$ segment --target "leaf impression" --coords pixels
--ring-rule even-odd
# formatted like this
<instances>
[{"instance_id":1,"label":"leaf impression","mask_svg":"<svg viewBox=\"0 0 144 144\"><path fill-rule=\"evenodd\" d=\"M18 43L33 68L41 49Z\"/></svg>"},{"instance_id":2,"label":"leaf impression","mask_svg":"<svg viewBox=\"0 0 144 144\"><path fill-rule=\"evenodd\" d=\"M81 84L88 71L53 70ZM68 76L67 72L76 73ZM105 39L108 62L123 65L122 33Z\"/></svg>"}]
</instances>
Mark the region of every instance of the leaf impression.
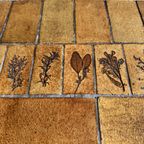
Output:
<instances>
[{"instance_id":1,"label":"leaf impression","mask_svg":"<svg viewBox=\"0 0 144 144\"><path fill-rule=\"evenodd\" d=\"M91 58L90 54L86 54L83 59L83 66L84 68L88 68L90 66L91 62Z\"/></svg>"}]
</instances>

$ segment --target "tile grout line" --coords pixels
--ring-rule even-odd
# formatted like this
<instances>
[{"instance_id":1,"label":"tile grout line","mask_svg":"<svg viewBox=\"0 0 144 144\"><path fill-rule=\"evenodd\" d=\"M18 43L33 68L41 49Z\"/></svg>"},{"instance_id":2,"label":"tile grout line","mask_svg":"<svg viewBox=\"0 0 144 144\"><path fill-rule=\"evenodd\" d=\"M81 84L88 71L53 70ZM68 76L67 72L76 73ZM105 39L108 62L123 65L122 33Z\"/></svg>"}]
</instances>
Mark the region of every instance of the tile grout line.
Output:
<instances>
[{"instance_id":1,"label":"tile grout line","mask_svg":"<svg viewBox=\"0 0 144 144\"><path fill-rule=\"evenodd\" d=\"M78 43L77 42L77 38L76 29L76 0L73 0L73 23L74 37L74 44Z\"/></svg>"}]
</instances>

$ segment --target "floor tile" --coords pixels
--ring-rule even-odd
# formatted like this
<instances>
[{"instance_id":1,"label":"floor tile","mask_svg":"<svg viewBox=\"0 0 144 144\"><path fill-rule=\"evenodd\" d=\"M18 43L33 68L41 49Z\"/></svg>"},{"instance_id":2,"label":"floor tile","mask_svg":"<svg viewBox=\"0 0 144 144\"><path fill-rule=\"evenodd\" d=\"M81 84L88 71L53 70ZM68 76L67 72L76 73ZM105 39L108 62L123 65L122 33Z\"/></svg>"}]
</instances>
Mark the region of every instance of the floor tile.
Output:
<instances>
[{"instance_id":1,"label":"floor tile","mask_svg":"<svg viewBox=\"0 0 144 144\"><path fill-rule=\"evenodd\" d=\"M71 0L46 0L44 4L43 18L42 22L41 31L41 42L59 43L64 43L71 42L74 40L73 23L73 1Z\"/></svg>"},{"instance_id":2,"label":"floor tile","mask_svg":"<svg viewBox=\"0 0 144 144\"><path fill-rule=\"evenodd\" d=\"M62 79L61 77L62 75L61 69L62 67L62 46L55 46L39 45L37 48L35 62L33 74L32 79L31 88L30 93L33 94L61 94L62 90L61 86L62 82L61 83ZM50 55L51 54L53 55ZM46 57L47 56L49 57Z\"/></svg>"},{"instance_id":3,"label":"floor tile","mask_svg":"<svg viewBox=\"0 0 144 144\"><path fill-rule=\"evenodd\" d=\"M2 46L1 44L0 49L0 72L1 74L2 67L3 65L6 52L7 49L6 46Z\"/></svg>"},{"instance_id":4,"label":"floor tile","mask_svg":"<svg viewBox=\"0 0 144 144\"><path fill-rule=\"evenodd\" d=\"M96 66L97 84L97 89L99 94L127 94L129 93L129 89L128 84L126 70L125 64L122 52L122 48L121 45L99 45L95 46L95 54Z\"/></svg>"},{"instance_id":5,"label":"floor tile","mask_svg":"<svg viewBox=\"0 0 144 144\"><path fill-rule=\"evenodd\" d=\"M86 1L80 0L76 0L76 25L77 41L78 43L83 42L81 43L92 42L109 42L110 40L110 33L107 16L106 15L106 11L104 6L104 2L103 1L89 0L84 0Z\"/></svg>"},{"instance_id":6,"label":"floor tile","mask_svg":"<svg viewBox=\"0 0 144 144\"><path fill-rule=\"evenodd\" d=\"M135 2L133 1L110 1L109 0L108 5L112 27L114 38L116 42L144 42L144 30L143 26L138 10Z\"/></svg>"},{"instance_id":7,"label":"floor tile","mask_svg":"<svg viewBox=\"0 0 144 144\"><path fill-rule=\"evenodd\" d=\"M6 30L2 39L3 42L33 42L35 41L38 24L40 15L41 1L39 0L27 0L29 1L21 2L14 2L9 19L6 29Z\"/></svg>"},{"instance_id":8,"label":"floor tile","mask_svg":"<svg viewBox=\"0 0 144 144\"><path fill-rule=\"evenodd\" d=\"M144 94L144 45L124 45L124 48L127 62L128 68L129 73L131 82L132 90L134 94Z\"/></svg>"},{"instance_id":9,"label":"floor tile","mask_svg":"<svg viewBox=\"0 0 144 144\"><path fill-rule=\"evenodd\" d=\"M139 7L142 18L143 22L144 22L144 1L138 1L137 4L138 2L138 7Z\"/></svg>"},{"instance_id":10,"label":"floor tile","mask_svg":"<svg viewBox=\"0 0 144 144\"><path fill-rule=\"evenodd\" d=\"M40 143L45 144L84 144L82 143L91 144L97 144L96 120L95 117L95 100L89 99L1 99L0 102L0 143L2 144L6 143L17 144L27 144L25 143L34 144Z\"/></svg>"},{"instance_id":11,"label":"floor tile","mask_svg":"<svg viewBox=\"0 0 144 144\"><path fill-rule=\"evenodd\" d=\"M92 63L92 47L87 45L67 45L65 49L65 57L64 74L64 93L67 94L73 93L72 94L76 93L93 94L94 92L93 72Z\"/></svg>"},{"instance_id":12,"label":"floor tile","mask_svg":"<svg viewBox=\"0 0 144 144\"><path fill-rule=\"evenodd\" d=\"M102 144L142 144L144 141L144 99L142 98L100 98L99 102L100 118L101 129L102 139Z\"/></svg>"},{"instance_id":13,"label":"floor tile","mask_svg":"<svg viewBox=\"0 0 144 144\"><path fill-rule=\"evenodd\" d=\"M4 65L2 71L0 75L0 94L26 94L28 83L29 75L31 67L32 59L33 54L34 46L24 46L21 45L17 46L9 46Z\"/></svg>"}]
</instances>

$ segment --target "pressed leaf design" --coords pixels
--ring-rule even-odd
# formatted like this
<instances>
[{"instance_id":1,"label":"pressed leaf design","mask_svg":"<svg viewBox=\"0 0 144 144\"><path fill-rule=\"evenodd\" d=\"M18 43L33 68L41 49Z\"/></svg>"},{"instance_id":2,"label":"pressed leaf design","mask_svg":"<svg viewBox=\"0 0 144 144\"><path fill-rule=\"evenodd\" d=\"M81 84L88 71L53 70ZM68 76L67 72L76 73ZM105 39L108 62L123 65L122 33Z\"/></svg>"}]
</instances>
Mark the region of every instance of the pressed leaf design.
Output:
<instances>
[{"instance_id":1,"label":"pressed leaf design","mask_svg":"<svg viewBox=\"0 0 144 144\"><path fill-rule=\"evenodd\" d=\"M134 61L137 61L137 66L140 70L141 68L141 71L144 71L144 61L139 57L134 56L132 57L136 60Z\"/></svg>"},{"instance_id":2,"label":"pressed leaf design","mask_svg":"<svg viewBox=\"0 0 144 144\"><path fill-rule=\"evenodd\" d=\"M87 68L90 66L91 62L91 56L88 54L86 54L83 59L83 65L86 69Z\"/></svg>"}]
</instances>

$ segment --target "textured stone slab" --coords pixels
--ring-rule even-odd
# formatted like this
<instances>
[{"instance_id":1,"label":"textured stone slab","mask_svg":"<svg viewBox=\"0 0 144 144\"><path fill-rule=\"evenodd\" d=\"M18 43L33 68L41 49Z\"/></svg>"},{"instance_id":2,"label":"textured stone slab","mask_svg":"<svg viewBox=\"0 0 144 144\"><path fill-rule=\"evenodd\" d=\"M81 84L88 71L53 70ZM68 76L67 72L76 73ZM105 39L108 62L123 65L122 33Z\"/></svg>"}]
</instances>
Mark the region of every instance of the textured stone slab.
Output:
<instances>
[{"instance_id":1,"label":"textured stone slab","mask_svg":"<svg viewBox=\"0 0 144 144\"><path fill-rule=\"evenodd\" d=\"M34 42L36 37L37 27L38 29L38 23L40 15L41 1L39 0L28 0L24 2L14 2L9 19L6 29L6 30L2 39L3 42Z\"/></svg>"},{"instance_id":2,"label":"textured stone slab","mask_svg":"<svg viewBox=\"0 0 144 144\"><path fill-rule=\"evenodd\" d=\"M42 22L41 33L41 42L60 43L72 42L74 40L73 23L73 1L71 0L46 0L44 4L43 18Z\"/></svg>"},{"instance_id":3,"label":"textured stone slab","mask_svg":"<svg viewBox=\"0 0 144 144\"><path fill-rule=\"evenodd\" d=\"M81 144L85 143L90 144L97 144L96 120L95 117L95 100L89 99L1 99L0 102L0 143L3 144L9 143L14 144L24 144L29 143L37 144L35 143L52 144L65 144L69 143L72 144L76 144L80 143Z\"/></svg>"},{"instance_id":4,"label":"textured stone slab","mask_svg":"<svg viewBox=\"0 0 144 144\"><path fill-rule=\"evenodd\" d=\"M142 144L144 141L144 99L142 98L100 98L99 102L100 118L101 129L102 139L102 143L105 144Z\"/></svg>"},{"instance_id":5,"label":"textured stone slab","mask_svg":"<svg viewBox=\"0 0 144 144\"><path fill-rule=\"evenodd\" d=\"M116 42L144 42L144 28L135 2L133 1L109 1L108 4L109 11L112 25L113 32L114 38Z\"/></svg>"},{"instance_id":6,"label":"textured stone slab","mask_svg":"<svg viewBox=\"0 0 144 144\"><path fill-rule=\"evenodd\" d=\"M126 58L128 66L129 73L131 82L132 90L134 94L144 94L144 45L124 45L125 55L126 53Z\"/></svg>"},{"instance_id":7,"label":"textured stone slab","mask_svg":"<svg viewBox=\"0 0 144 144\"><path fill-rule=\"evenodd\" d=\"M119 59L122 59L124 60L122 52L122 48L121 45L98 45L96 46L95 47L95 54L96 66L97 84L97 89L99 94L127 94L129 93L129 89L128 84L127 77L126 73L125 62L121 65L120 66L119 73L117 69L118 64L116 64L118 61L119 60L119 62L123 61ZM108 58L105 56L109 54L109 61ZM119 86L122 86L122 83L123 81L124 87L125 88ZM112 53L113 53L113 58L110 58ZM117 62L113 62L117 57ZM105 64L105 68L104 66ZM122 80L122 82L120 81ZM107 64L108 63L110 64Z\"/></svg>"},{"instance_id":8,"label":"textured stone slab","mask_svg":"<svg viewBox=\"0 0 144 144\"><path fill-rule=\"evenodd\" d=\"M61 76L62 74L61 70L62 66L62 46L55 46L39 45L37 48L35 62L34 69L32 77L31 88L30 93L33 94L61 94L62 90L62 80ZM46 61L51 63L50 65L49 64L50 68L48 71L46 70L48 67L44 64L42 62L43 59L45 61L44 55L45 55L51 58L53 61L52 63L47 59L49 61ZM53 59L53 55L50 57L50 53L53 53L51 52L55 52L59 54L58 60L56 59L54 59L57 58L55 55L55 58ZM49 76L51 74L50 79L46 80L47 84L45 85L43 80L48 77L46 77L45 74ZM41 78L41 73L43 73L42 76ZM43 68L45 69L43 70L42 68ZM39 66L43 66L41 67Z\"/></svg>"},{"instance_id":9,"label":"textured stone slab","mask_svg":"<svg viewBox=\"0 0 144 144\"><path fill-rule=\"evenodd\" d=\"M139 1L137 2L140 10L140 12L144 23L144 1Z\"/></svg>"},{"instance_id":10,"label":"textured stone slab","mask_svg":"<svg viewBox=\"0 0 144 144\"><path fill-rule=\"evenodd\" d=\"M92 62L89 67L89 71L84 79L79 86L78 90L77 91L76 90L78 83L76 82L78 79L78 75L76 71L72 68L71 62L72 56L74 52L78 52L82 60L86 54L89 54L92 59L92 47L87 45L67 45L65 49L65 57L64 74L64 93L66 94L70 94L70 93L74 94L75 92L76 91L76 93L93 94L94 92L93 74ZM79 60L78 62L76 58L74 58L74 62L78 67L79 70ZM82 74L82 68L79 73L79 76L83 77Z\"/></svg>"},{"instance_id":11,"label":"textured stone slab","mask_svg":"<svg viewBox=\"0 0 144 144\"><path fill-rule=\"evenodd\" d=\"M4 65L2 70L0 74L0 94L26 94L28 83L28 82L30 71L32 60L33 53L34 47L35 46L24 46L20 45L18 46L9 46ZM27 60L23 63L23 60L25 59ZM26 64L23 64L25 63L26 61ZM12 65L9 64L11 63ZM22 81L22 85L21 83Z\"/></svg>"},{"instance_id":12,"label":"textured stone slab","mask_svg":"<svg viewBox=\"0 0 144 144\"><path fill-rule=\"evenodd\" d=\"M2 69L2 68L5 56L7 48L6 46L0 46L0 74Z\"/></svg>"},{"instance_id":13,"label":"textured stone slab","mask_svg":"<svg viewBox=\"0 0 144 144\"><path fill-rule=\"evenodd\" d=\"M76 26L77 40L78 44L80 42L84 43L89 42L109 42L110 40L110 34L108 22L106 14L106 9L105 11L104 3L103 1L89 0L76 0Z\"/></svg>"}]
</instances>

